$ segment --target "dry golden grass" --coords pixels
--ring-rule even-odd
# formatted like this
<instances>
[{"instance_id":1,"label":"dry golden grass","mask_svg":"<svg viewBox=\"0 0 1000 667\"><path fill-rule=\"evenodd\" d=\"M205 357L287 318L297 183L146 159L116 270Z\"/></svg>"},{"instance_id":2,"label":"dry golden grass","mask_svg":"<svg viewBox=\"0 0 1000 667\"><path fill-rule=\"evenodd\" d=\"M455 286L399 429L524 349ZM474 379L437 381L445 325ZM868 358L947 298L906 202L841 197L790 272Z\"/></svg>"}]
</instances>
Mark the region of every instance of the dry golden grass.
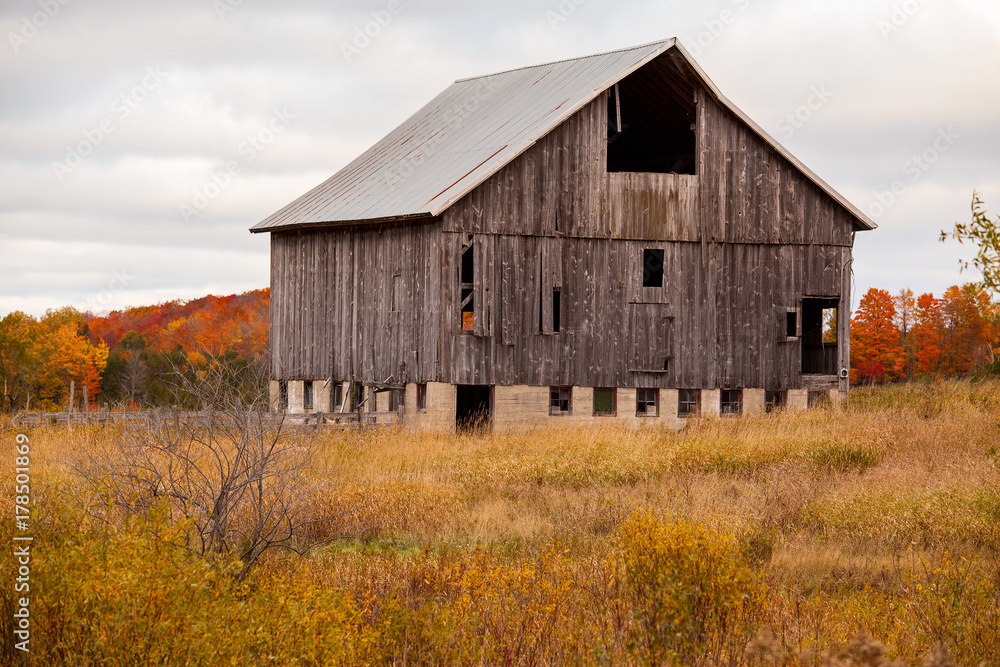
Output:
<instances>
[{"instance_id":1,"label":"dry golden grass","mask_svg":"<svg viewBox=\"0 0 1000 667\"><path fill-rule=\"evenodd\" d=\"M767 658L774 664L885 664L898 658L913 664L940 644L966 664L996 664L1000 639L1000 383L943 382L856 390L847 404L803 413L779 412L752 418L693 420L681 432L618 428L556 428L472 435L414 434L397 430L287 433L313 454L306 480L316 487L307 509L308 518L340 517L317 524L313 536L356 535L314 552L308 559L269 556L257 570L254 586L267 588L289 580L348 594L362 627L405 651L391 654L395 662L548 664L639 660L636 655L603 651L614 644L615 603L608 570L622 526L639 510L735 536L743 557L769 591L754 650L736 661ZM120 436L115 430L41 429L30 433L36 496L42 499L81 495L69 461L87 453L113 457ZM511 605L526 605L533 615L519 617L534 635L512 659L469 649L483 631L499 647L520 632L494 614ZM542 621L547 605L554 605L550 625Z\"/></svg>"}]
</instances>

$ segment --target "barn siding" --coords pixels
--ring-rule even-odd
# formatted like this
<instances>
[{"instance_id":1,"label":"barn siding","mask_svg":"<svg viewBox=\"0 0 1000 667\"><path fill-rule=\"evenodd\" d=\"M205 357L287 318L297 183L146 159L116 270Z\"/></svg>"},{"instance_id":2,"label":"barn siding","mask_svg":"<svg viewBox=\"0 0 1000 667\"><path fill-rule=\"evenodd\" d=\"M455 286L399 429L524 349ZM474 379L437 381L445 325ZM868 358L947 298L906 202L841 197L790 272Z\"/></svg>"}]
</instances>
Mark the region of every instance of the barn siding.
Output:
<instances>
[{"instance_id":1,"label":"barn siding","mask_svg":"<svg viewBox=\"0 0 1000 667\"><path fill-rule=\"evenodd\" d=\"M607 95L600 96L432 222L404 226L350 227L272 234L272 371L275 379L324 378L370 382L606 387L755 388L774 390L802 387L800 341L782 336L783 313L799 306L802 296L840 297L841 367L847 367L852 216L701 88L697 96L697 175L606 173ZM459 269L462 245L471 233L476 248L475 325L471 332L461 331ZM666 280L663 289L641 287L643 249L663 248ZM551 291L561 290L561 331L552 331Z\"/></svg>"}]
</instances>

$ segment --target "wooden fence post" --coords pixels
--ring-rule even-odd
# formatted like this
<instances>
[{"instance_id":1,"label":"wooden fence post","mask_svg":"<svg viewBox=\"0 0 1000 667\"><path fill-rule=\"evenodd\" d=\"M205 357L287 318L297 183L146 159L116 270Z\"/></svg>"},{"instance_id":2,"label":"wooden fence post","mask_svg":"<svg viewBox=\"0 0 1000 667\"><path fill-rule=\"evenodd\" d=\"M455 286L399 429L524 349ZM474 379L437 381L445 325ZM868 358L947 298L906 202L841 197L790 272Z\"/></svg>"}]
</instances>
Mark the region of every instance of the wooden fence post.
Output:
<instances>
[{"instance_id":1,"label":"wooden fence post","mask_svg":"<svg viewBox=\"0 0 1000 667\"><path fill-rule=\"evenodd\" d=\"M84 384L82 388L83 390L84 408L85 418L84 416L85 425L89 426L89 394L87 385Z\"/></svg>"}]
</instances>

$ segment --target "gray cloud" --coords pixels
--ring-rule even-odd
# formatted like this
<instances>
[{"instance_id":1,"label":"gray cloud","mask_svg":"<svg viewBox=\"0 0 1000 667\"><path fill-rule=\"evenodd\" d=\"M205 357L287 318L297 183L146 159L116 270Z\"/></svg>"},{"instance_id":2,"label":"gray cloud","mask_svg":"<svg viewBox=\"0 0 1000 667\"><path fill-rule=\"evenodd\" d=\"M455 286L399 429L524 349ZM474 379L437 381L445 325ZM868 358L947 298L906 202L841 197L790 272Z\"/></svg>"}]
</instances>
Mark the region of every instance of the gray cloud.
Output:
<instances>
[{"instance_id":1,"label":"gray cloud","mask_svg":"<svg viewBox=\"0 0 1000 667\"><path fill-rule=\"evenodd\" d=\"M402 9L370 44L348 60L342 48L389 0L366 0L347 7L316 1L227 0L233 8L220 17L215 0L146 1L72 0L15 50L8 39L40 12L38 0L4 3L0 10L0 84L4 93L0 127L0 313L90 303L124 267L136 276L114 292L110 307L264 287L268 280L268 239L248 234L247 228L339 169L458 78L680 36L724 93L825 179L866 210L900 179L907 188L879 217L880 230L858 236L855 272L859 294L871 286L936 292L972 276L958 274L957 258L968 249L937 243L937 232L966 217L973 188L980 189L993 211L1000 211L1000 127L995 117L1000 97L1000 7L988 0L794 2L790 0L716 0L711 2L574 0L467 3L450 0L401 1ZM961 137L915 180L907 162L932 146L940 129L950 128ZM189 223L179 213L234 160L240 169ZM276 110L295 116L262 150L240 150L272 120ZM807 106L817 86L833 94L789 132L782 120ZM53 166L73 159L73 153L89 152L68 174ZM151 69L167 73L155 86L142 86Z\"/></svg>"}]
</instances>

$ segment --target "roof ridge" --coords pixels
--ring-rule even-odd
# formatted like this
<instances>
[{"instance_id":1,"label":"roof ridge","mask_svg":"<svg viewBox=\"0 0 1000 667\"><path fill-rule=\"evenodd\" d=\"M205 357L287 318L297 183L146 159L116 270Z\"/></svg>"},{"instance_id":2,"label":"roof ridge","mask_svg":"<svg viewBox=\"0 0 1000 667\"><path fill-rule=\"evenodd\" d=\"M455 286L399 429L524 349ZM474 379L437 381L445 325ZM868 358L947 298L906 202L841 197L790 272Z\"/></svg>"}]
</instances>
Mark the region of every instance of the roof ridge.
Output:
<instances>
[{"instance_id":1,"label":"roof ridge","mask_svg":"<svg viewBox=\"0 0 1000 667\"><path fill-rule=\"evenodd\" d=\"M607 56L609 55L647 48L658 45L662 45L672 41L676 41L676 37L663 40L659 40L645 44L636 46L612 50L606 52L548 62L534 65L524 66L487 74L458 79L454 81L455 84L507 74L515 72L543 67L570 62L578 61Z\"/></svg>"}]
</instances>

